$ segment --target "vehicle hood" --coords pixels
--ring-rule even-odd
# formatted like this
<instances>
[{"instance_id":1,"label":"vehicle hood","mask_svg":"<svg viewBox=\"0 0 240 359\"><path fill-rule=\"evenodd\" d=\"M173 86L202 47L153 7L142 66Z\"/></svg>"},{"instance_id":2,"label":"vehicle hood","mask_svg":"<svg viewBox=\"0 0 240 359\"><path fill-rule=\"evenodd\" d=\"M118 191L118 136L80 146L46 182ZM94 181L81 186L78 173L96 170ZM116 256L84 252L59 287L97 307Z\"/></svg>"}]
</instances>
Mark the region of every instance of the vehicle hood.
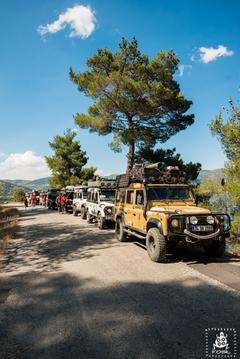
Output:
<instances>
[{"instance_id":1,"label":"vehicle hood","mask_svg":"<svg viewBox=\"0 0 240 359\"><path fill-rule=\"evenodd\" d=\"M114 207L114 204L110 202L102 202L101 201L100 206L105 207Z\"/></svg>"},{"instance_id":2,"label":"vehicle hood","mask_svg":"<svg viewBox=\"0 0 240 359\"><path fill-rule=\"evenodd\" d=\"M176 205L172 206L168 206L156 207L156 206L151 208L150 211L152 212L167 213L186 214L206 214L210 213L210 209L209 211L208 209L194 206L184 205L185 206L181 205L178 206Z\"/></svg>"}]
</instances>

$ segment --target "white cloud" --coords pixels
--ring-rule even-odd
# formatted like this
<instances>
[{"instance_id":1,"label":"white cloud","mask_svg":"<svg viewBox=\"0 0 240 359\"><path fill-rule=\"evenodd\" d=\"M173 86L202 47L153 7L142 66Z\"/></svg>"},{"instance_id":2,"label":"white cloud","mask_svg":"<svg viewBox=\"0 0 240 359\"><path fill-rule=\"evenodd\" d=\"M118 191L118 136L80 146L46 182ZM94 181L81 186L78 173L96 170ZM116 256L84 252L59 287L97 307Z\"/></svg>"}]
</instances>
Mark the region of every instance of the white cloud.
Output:
<instances>
[{"instance_id":1,"label":"white cloud","mask_svg":"<svg viewBox=\"0 0 240 359\"><path fill-rule=\"evenodd\" d=\"M192 69L192 65L187 65L182 64L178 65L179 74L177 75L180 77L184 76L183 75L185 70L187 69L191 70L189 69Z\"/></svg>"},{"instance_id":2,"label":"white cloud","mask_svg":"<svg viewBox=\"0 0 240 359\"><path fill-rule=\"evenodd\" d=\"M199 48L200 56L200 61L206 64L212 61L214 61L218 58L224 56L231 56L235 53L233 51L229 51L226 46L220 45L216 48L210 47L211 48L201 47Z\"/></svg>"},{"instance_id":3,"label":"white cloud","mask_svg":"<svg viewBox=\"0 0 240 359\"><path fill-rule=\"evenodd\" d=\"M0 162L0 179L27 179L32 180L51 175L46 163L44 158L36 155L34 151L27 151L22 153L13 153L8 156L4 161Z\"/></svg>"},{"instance_id":4,"label":"white cloud","mask_svg":"<svg viewBox=\"0 0 240 359\"><path fill-rule=\"evenodd\" d=\"M196 55L194 53L190 58L190 60L194 62L196 58Z\"/></svg>"},{"instance_id":5,"label":"white cloud","mask_svg":"<svg viewBox=\"0 0 240 359\"><path fill-rule=\"evenodd\" d=\"M51 23L44 26L40 25L37 30L41 34L39 35L44 35L48 33L55 33L69 26L71 31L69 37L79 37L84 39L89 37L95 29L96 25L96 20L95 15L93 11L90 6L76 5L71 8L69 8L64 12L60 14L57 20Z\"/></svg>"},{"instance_id":6,"label":"white cloud","mask_svg":"<svg viewBox=\"0 0 240 359\"><path fill-rule=\"evenodd\" d=\"M5 155L5 153L1 152L0 153L0 157L4 157Z\"/></svg>"}]
</instances>

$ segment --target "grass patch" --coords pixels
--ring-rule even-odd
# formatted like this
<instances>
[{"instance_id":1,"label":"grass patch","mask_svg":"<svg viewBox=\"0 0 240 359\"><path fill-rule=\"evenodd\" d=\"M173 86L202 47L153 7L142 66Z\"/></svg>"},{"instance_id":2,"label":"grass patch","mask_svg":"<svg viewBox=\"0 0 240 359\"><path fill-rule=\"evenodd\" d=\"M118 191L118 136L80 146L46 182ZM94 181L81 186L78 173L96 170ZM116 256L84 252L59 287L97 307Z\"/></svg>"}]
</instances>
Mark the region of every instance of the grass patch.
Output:
<instances>
[{"instance_id":1,"label":"grass patch","mask_svg":"<svg viewBox=\"0 0 240 359\"><path fill-rule=\"evenodd\" d=\"M232 253L237 256L240 257L240 241L238 240L232 247Z\"/></svg>"}]
</instances>

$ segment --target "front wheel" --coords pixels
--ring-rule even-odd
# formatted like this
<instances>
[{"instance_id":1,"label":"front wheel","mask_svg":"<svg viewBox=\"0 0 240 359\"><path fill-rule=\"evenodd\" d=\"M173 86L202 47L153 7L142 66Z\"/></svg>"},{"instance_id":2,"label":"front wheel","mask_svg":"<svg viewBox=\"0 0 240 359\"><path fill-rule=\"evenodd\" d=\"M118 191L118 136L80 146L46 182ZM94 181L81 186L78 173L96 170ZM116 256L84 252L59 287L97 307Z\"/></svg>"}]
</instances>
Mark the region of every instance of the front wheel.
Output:
<instances>
[{"instance_id":1,"label":"front wheel","mask_svg":"<svg viewBox=\"0 0 240 359\"><path fill-rule=\"evenodd\" d=\"M152 261L157 262L163 262L166 256L166 242L164 236L160 233L158 228L152 228L147 232L146 243L147 251L149 256Z\"/></svg>"},{"instance_id":2,"label":"front wheel","mask_svg":"<svg viewBox=\"0 0 240 359\"><path fill-rule=\"evenodd\" d=\"M73 211L73 216L78 216L78 212L74 206Z\"/></svg>"},{"instance_id":3,"label":"front wheel","mask_svg":"<svg viewBox=\"0 0 240 359\"><path fill-rule=\"evenodd\" d=\"M87 212L87 223L92 223L92 218L88 210Z\"/></svg>"},{"instance_id":4,"label":"front wheel","mask_svg":"<svg viewBox=\"0 0 240 359\"><path fill-rule=\"evenodd\" d=\"M214 257L221 257L224 255L225 251L226 243L225 238L219 238L221 239L212 241L210 245L208 245L204 246L205 251L207 255Z\"/></svg>"},{"instance_id":5,"label":"front wheel","mask_svg":"<svg viewBox=\"0 0 240 359\"><path fill-rule=\"evenodd\" d=\"M123 242L127 240L127 234L124 230L124 226L122 221L119 217L116 221L115 230L115 235L118 241Z\"/></svg>"},{"instance_id":6,"label":"front wheel","mask_svg":"<svg viewBox=\"0 0 240 359\"><path fill-rule=\"evenodd\" d=\"M104 229L105 225L105 221L101 214L102 213L99 213L97 218L98 224L98 228L100 229Z\"/></svg>"},{"instance_id":7,"label":"front wheel","mask_svg":"<svg viewBox=\"0 0 240 359\"><path fill-rule=\"evenodd\" d=\"M86 211L84 207L82 207L81 210L81 217L82 219L86 219Z\"/></svg>"}]
</instances>

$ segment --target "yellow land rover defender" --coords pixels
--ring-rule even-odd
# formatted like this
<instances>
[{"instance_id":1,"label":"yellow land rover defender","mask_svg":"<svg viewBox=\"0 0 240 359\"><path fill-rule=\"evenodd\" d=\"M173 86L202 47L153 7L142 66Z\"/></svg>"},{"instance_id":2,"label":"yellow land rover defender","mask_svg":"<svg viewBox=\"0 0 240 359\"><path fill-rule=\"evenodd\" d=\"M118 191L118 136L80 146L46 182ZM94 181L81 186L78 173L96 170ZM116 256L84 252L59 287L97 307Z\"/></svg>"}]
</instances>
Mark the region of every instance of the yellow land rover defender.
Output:
<instances>
[{"instance_id":1,"label":"yellow land rover defender","mask_svg":"<svg viewBox=\"0 0 240 359\"><path fill-rule=\"evenodd\" d=\"M164 261L168 246L174 245L180 241L188 245L198 245L203 246L207 254L211 256L223 256L225 249L225 240L230 234L230 218L227 214L217 213L212 213L207 209L197 207L190 187L187 183L185 176L181 173L177 167L171 167L164 171L158 169L159 165L157 164L150 166L136 165L130 175L120 175L117 179L117 188L115 200L115 208L116 238L122 242L126 240L128 235L134 236L146 240L146 245L148 254L151 259L156 262Z\"/></svg>"}]
</instances>

